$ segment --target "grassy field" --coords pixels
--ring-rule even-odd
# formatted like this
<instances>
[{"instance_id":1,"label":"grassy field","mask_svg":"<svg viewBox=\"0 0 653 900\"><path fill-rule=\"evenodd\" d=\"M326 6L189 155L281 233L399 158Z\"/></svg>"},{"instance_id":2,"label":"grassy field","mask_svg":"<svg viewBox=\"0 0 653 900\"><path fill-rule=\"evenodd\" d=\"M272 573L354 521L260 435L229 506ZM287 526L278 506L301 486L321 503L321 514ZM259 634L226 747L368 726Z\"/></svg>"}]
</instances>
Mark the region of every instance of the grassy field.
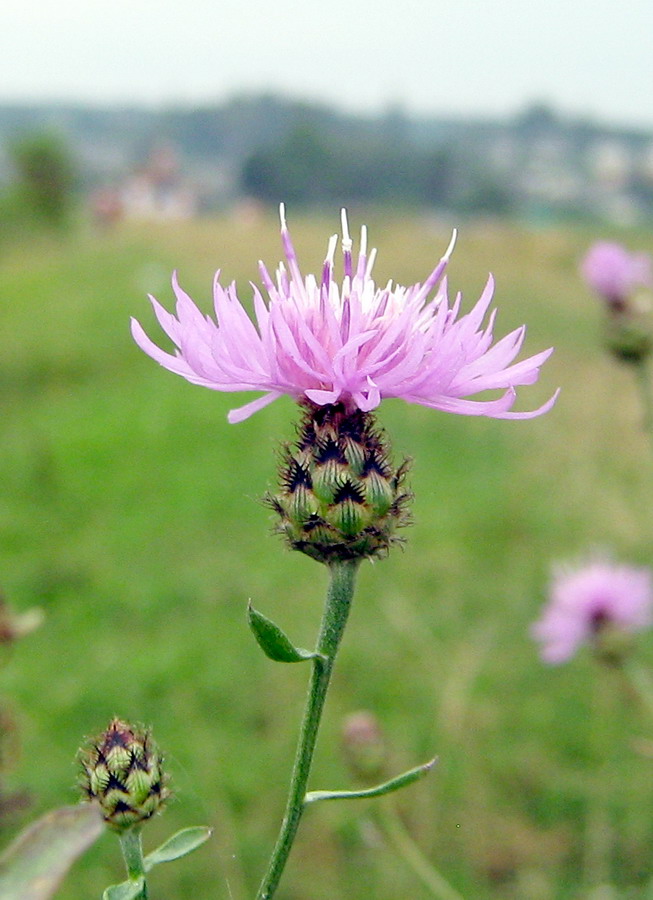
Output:
<instances>
[{"instance_id":1,"label":"grassy field","mask_svg":"<svg viewBox=\"0 0 653 900\"><path fill-rule=\"evenodd\" d=\"M128 317L135 314L154 333L146 292L171 304L170 272L178 267L182 284L208 311L212 276L217 267L248 296L258 257L275 266L280 254L277 224L272 217L256 224L228 221L122 227L115 231L0 247L0 584L13 607L42 606L46 623L18 646L2 672L2 702L17 718L21 748L10 783L30 787L33 815L76 800L76 747L115 715L152 724L173 778L175 801L144 833L147 848L188 824L212 824L215 836L197 855L152 874L152 898L247 900L253 896L278 828L308 672L302 667L276 665L262 657L245 624L248 597L303 645L313 644L327 579L318 564L282 548L260 498L274 483L277 444L293 435L294 404L283 399L239 426L226 425L227 410L251 398L204 391L160 369L132 344ZM574 558L594 546L606 547L628 562L651 563L651 459L632 373L606 356L600 346L600 310L577 278L577 259L598 233L478 223L463 227L450 269L450 285L475 302L490 270L497 277L498 335L527 321L527 352L557 347L538 385L521 390L520 408L532 408L562 386L559 404L548 416L523 423L456 417L389 400L379 413L398 454L413 457L414 520L405 549L361 570L356 601L335 674L311 782L313 788L353 786L338 745L341 718L359 708L374 710L387 734L396 771L439 754L436 771L394 799L420 848L468 900L565 900L569 898L648 898L653 871L653 727L586 653L556 670L543 666L528 632L545 596L551 560ZM430 896L380 836L373 801L316 806L307 813L278 897L282 900L421 900ZM374 215L368 219L372 243L379 248L377 278L409 283L424 277L449 241L444 224ZM108 834L74 867L60 894L67 900L87 900L124 876L117 843ZM303 269L317 271L337 220L290 218ZM651 235L620 235L634 247L651 247ZM643 659L653 660L650 634L639 646Z\"/></svg>"}]
</instances>

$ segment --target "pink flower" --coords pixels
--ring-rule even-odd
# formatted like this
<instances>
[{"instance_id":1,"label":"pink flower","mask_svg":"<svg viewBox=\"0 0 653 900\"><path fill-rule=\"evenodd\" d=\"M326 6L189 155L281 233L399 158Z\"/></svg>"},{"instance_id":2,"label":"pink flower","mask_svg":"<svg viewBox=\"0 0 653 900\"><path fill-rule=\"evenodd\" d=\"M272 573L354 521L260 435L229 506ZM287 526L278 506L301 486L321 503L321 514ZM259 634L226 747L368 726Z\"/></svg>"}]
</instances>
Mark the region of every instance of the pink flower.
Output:
<instances>
[{"instance_id":1,"label":"pink flower","mask_svg":"<svg viewBox=\"0 0 653 900\"><path fill-rule=\"evenodd\" d=\"M548 663L559 664L571 658L580 645L589 641L608 625L628 633L648 628L653 622L653 584L650 571L646 568L615 564L608 559L596 556L579 567L559 566L554 571L549 593L549 601L541 617L532 627L532 635L541 645L541 657Z\"/></svg>"},{"instance_id":2,"label":"pink flower","mask_svg":"<svg viewBox=\"0 0 653 900\"><path fill-rule=\"evenodd\" d=\"M280 264L274 281L263 264L259 265L267 303L254 285L255 325L237 297L234 283L224 289L217 274L214 286L215 321L201 313L173 275L173 287L177 298L176 317L165 310L154 298L150 298L160 325L177 348L173 355L154 345L137 321L132 319L132 334L137 344L158 363L191 382L220 391L263 391L265 395L229 413L229 422L239 422L284 394L320 405L342 403L366 412L378 406L382 399L394 397L453 413L522 419L540 415L553 407L557 394L538 409L528 412L512 412L516 386L535 383L551 348L515 364L526 330L522 326L493 344L494 310L485 326L481 326L492 300L493 284L491 276L479 300L468 314L460 316L460 294L450 306L443 276L454 242L425 281L406 288L390 283L378 288L371 276L376 251L367 255L366 228L362 229L359 256L354 266L345 210L342 215L343 278L340 286L333 277L337 234L330 238L320 280L301 274L281 206L281 234L287 265ZM504 392L497 399L471 400L468 396L493 389Z\"/></svg>"},{"instance_id":3,"label":"pink flower","mask_svg":"<svg viewBox=\"0 0 653 900\"><path fill-rule=\"evenodd\" d=\"M612 306L622 308L637 287L651 287L653 283L653 274L650 257L644 253L630 254L621 244L609 242L597 242L588 251L581 264L581 272L589 286Z\"/></svg>"}]
</instances>

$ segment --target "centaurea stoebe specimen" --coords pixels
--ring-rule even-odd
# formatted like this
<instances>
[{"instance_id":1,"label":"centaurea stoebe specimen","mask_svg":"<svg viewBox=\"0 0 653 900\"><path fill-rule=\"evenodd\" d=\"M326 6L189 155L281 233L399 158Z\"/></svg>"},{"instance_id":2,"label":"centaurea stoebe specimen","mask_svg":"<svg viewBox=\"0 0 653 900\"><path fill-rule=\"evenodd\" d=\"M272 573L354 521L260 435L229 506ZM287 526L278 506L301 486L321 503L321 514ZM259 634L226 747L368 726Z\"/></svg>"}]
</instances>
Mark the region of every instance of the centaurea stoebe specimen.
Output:
<instances>
[{"instance_id":1,"label":"centaurea stoebe specimen","mask_svg":"<svg viewBox=\"0 0 653 900\"><path fill-rule=\"evenodd\" d=\"M644 427L653 434L653 394L650 381L649 360L653 347L653 259L644 252L632 253L619 243L607 241L599 241L592 245L581 262L580 271L586 283L600 298L605 308L605 345L614 357L633 366L636 375L644 412Z\"/></svg>"},{"instance_id":2,"label":"centaurea stoebe specimen","mask_svg":"<svg viewBox=\"0 0 653 900\"><path fill-rule=\"evenodd\" d=\"M649 288L653 287L653 264L650 256L644 252L632 253L619 243L608 241L598 241L592 245L581 262L581 273L589 287L613 310L624 310L631 302L636 291L642 287Z\"/></svg>"},{"instance_id":3,"label":"centaurea stoebe specimen","mask_svg":"<svg viewBox=\"0 0 653 900\"><path fill-rule=\"evenodd\" d=\"M312 672L282 826L257 898L267 900L275 893L306 806L318 801L380 795L407 785L431 769L431 762L365 791L307 791L308 779L326 694L351 604L358 567L363 559L385 556L407 519L406 463L395 468L385 435L372 415L383 399L395 398L458 414L520 419L541 415L554 405L556 394L536 410L515 412L516 387L534 383L551 349L516 362L526 332L522 326L494 343L494 310L483 326L492 300L493 284L491 277L477 303L467 315L460 315L461 296L449 303L444 275L455 240L425 280L406 288L391 283L378 288L372 278L375 250L368 255L366 229L362 229L359 256L354 262L347 218L342 212L343 275L339 283L335 275L336 234L330 238L320 277L302 275L281 207L281 234L286 262L279 265L274 280L261 262L260 271L268 302L254 286L254 322L239 301L234 284L224 289L217 276L214 287L215 320L202 314L173 276L177 305L173 316L151 297L159 324L175 345L174 354L157 347L134 319L131 330L138 345L157 362L190 382L221 391L260 391L264 395L229 414L229 422L240 422L285 393L301 406L302 418L296 443L283 449L278 492L266 498L279 517L278 528L292 548L305 553L328 567L330 581L319 634L313 652L295 647L279 627L249 606L249 625L267 656L281 662L311 661ZM499 391L499 396L470 399L488 391Z\"/></svg>"},{"instance_id":4,"label":"centaurea stoebe specimen","mask_svg":"<svg viewBox=\"0 0 653 900\"><path fill-rule=\"evenodd\" d=\"M80 750L79 757L82 773L80 787L85 799L97 805L107 827L119 837L128 877L128 881L109 887L103 894L104 900L148 900L147 873L157 864L182 858L205 842L211 834L210 829L202 827L191 827L178 832L147 856L143 856L141 834L142 826L153 816L163 810L170 795L168 777L163 765L163 759L148 729L114 718L102 734L86 743Z\"/></svg>"},{"instance_id":5,"label":"centaurea stoebe specimen","mask_svg":"<svg viewBox=\"0 0 653 900\"><path fill-rule=\"evenodd\" d=\"M147 729L132 726L118 719L113 719L107 728L98 739L90 742L80 755L82 774L81 788L88 799L97 801L102 811L105 822L109 828L119 833L141 824L163 808L169 793L166 776L163 770L163 760Z\"/></svg>"},{"instance_id":6,"label":"centaurea stoebe specimen","mask_svg":"<svg viewBox=\"0 0 653 900\"><path fill-rule=\"evenodd\" d=\"M532 627L532 635L540 643L542 659L551 664L558 664L568 661L582 644L591 644L599 655L610 658L629 649L631 634L653 625L653 578L649 569L614 562L606 556L595 555L577 566L560 565L555 568L549 591L549 600L540 618Z\"/></svg>"},{"instance_id":7,"label":"centaurea stoebe specimen","mask_svg":"<svg viewBox=\"0 0 653 900\"><path fill-rule=\"evenodd\" d=\"M129 878L134 885L134 900L147 900L146 871L142 852L141 831L142 824L163 808L169 793L162 757L148 730L114 718L106 729L97 739L91 741L79 752L82 775L80 786L85 797L99 805L106 825L119 836Z\"/></svg>"}]
</instances>

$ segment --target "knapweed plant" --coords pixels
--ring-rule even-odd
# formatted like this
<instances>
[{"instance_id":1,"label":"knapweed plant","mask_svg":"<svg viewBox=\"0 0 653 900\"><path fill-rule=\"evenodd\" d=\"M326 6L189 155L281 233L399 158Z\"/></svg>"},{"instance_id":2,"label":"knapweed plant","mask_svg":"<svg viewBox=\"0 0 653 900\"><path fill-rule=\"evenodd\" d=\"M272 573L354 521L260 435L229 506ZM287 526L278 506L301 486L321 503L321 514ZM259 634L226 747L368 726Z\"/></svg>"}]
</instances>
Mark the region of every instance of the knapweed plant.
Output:
<instances>
[{"instance_id":1,"label":"knapweed plant","mask_svg":"<svg viewBox=\"0 0 653 900\"><path fill-rule=\"evenodd\" d=\"M0 897L4 900L50 900L55 894L68 869L106 830L118 837L127 871L127 880L104 889L101 900L148 900L148 873L156 866L183 858L206 842L212 833L209 828L199 826L182 829L144 857L141 834L143 825L163 809L170 794L162 757L148 729L114 718L102 734L84 744L78 754L81 771L80 787L84 802L52 810L29 825L0 855Z\"/></svg>"},{"instance_id":2,"label":"knapweed plant","mask_svg":"<svg viewBox=\"0 0 653 900\"><path fill-rule=\"evenodd\" d=\"M80 786L85 799L98 806L105 824L119 839L127 873L127 880L105 889L102 900L148 900L147 874L155 865L175 860L187 855L207 840L211 831L203 827L192 827L180 831L144 858L142 847L142 826L163 809L170 795L169 778L164 768L163 758L148 729L114 718L102 734L80 750L80 762L82 774Z\"/></svg>"},{"instance_id":3,"label":"knapweed plant","mask_svg":"<svg viewBox=\"0 0 653 900\"><path fill-rule=\"evenodd\" d=\"M173 276L177 304L174 316L151 297L158 322L176 347L172 353L157 347L134 319L131 330L138 345L158 363L192 383L223 392L259 391L263 395L228 414L231 424L242 421L286 393L301 407L297 442L283 451L278 490L266 498L276 517L276 527L290 545L326 566L330 580L319 634L313 650L298 648L275 624L253 608L248 608L248 622L263 651L275 661L310 663L312 671L285 810L278 838L256 897L261 900L274 896L306 807L321 800L377 796L411 783L429 770L432 761L374 787L356 791L308 789L309 774L326 695L352 601L356 576L362 560L385 557L408 519L410 494L405 484L407 463L394 464L386 436L375 420L374 411L385 398L396 398L451 413L526 420L550 410L556 395L534 411L514 411L517 386L534 384L550 349L515 363L525 336L524 326L493 342L494 310L486 320L494 291L491 277L472 311L462 316L460 294L450 304L444 274L456 237L426 280L408 287L376 285L372 277L375 250L368 254L366 228L362 229L358 258L354 260L346 213L342 213L343 272L338 281L334 268L338 235L331 236L320 276L302 276L281 206L281 236L286 259L273 277L261 262L260 273L267 299L254 287L254 322L239 300L234 283L224 288L217 275L214 286L214 319L202 313ZM472 398L487 391L499 391L498 396Z\"/></svg>"},{"instance_id":4,"label":"knapweed plant","mask_svg":"<svg viewBox=\"0 0 653 900\"><path fill-rule=\"evenodd\" d=\"M578 565L557 565L554 570L549 590L549 599L540 619L533 625L532 632L534 638L540 643L542 660L552 665L564 663L571 659L582 644L589 644L599 660L610 665L621 665L631 652L634 633L650 628L653 623L653 578L648 568L616 563L604 554L596 553Z\"/></svg>"},{"instance_id":5,"label":"knapweed plant","mask_svg":"<svg viewBox=\"0 0 653 900\"><path fill-rule=\"evenodd\" d=\"M653 395L650 382L650 356L653 349L653 261L648 254L641 252L631 252L620 244L609 241L598 241L589 248L580 265L581 274L589 288L599 297L605 309L604 327L606 348L617 359L632 366L636 375L644 412L644 427L653 434Z\"/></svg>"}]
</instances>

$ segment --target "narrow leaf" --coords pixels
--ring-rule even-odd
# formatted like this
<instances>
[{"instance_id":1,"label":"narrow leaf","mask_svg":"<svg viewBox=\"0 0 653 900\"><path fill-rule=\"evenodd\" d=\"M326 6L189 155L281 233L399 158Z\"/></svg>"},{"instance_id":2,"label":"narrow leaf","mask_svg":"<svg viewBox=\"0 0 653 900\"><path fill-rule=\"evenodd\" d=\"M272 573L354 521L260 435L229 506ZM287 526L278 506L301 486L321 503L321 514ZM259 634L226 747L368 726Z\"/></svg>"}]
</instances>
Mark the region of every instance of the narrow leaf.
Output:
<instances>
[{"instance_id":1,"label":"narrow leaf","mask_svg":"<svg viewBox=\"0 0 653 900\"><path fill-rule=\"evenodd\" d=\"M285 634L276 624L253 608L250 601L247 609L248 623L260 647L269 658L278 662L292 663L304 661L316 658L318 654L299 648L296 648Z\"/></svg>"},{"instance_id":2,"label":"narrow leaf","mask_svg":"<svg viewBox=\"0 0 653 900\"><path fill-rule=\"evenodd\" d=\"M63 807L49 812L26 828L6 849L0 858L0 897L4 900L49 900L54 894L69 868L78 856L91 846L104 830L104 823L98 807L91 803L82 803L74 806Z\"/></svg>"},{"instance_id":3,"label":"narrow leaf","mask_svg":"<svg viewBox=\"0 0 653 900\"><path fill-rule=\"evenodd\" d=\"M141 876L139 879L126 881L109 887L104 891L102 900L137 900L143 896L143 891L145 884L145 879Z\"/></svg>"},{"instance_id":4,"label":"narrow leaf","mask_svg":"<svg viewBox=\"0 0 653 900\"><path fill-rule=\"evenodd\" d=\"M152 867L161 863L172 861L185 856L206 842L212 833L212 829L201 826L187 828L178 832L144 858L144 868L147 873Z\"/></svg>"},{"instance_id":5,"label":"narrow leaf","mask_svg":"<svg viewBox=\"0 0 653 900\"><path fill-rule=\"evenodd\" d=\"M390 780L372 788L353 791L314 791L306 794L304 802L308 804L319 801L326 800L359 799L377 797L393 792L409 785L425 776L437 762L437 757L424 764L409 770Z\"/></svg>"}]
</instances>

